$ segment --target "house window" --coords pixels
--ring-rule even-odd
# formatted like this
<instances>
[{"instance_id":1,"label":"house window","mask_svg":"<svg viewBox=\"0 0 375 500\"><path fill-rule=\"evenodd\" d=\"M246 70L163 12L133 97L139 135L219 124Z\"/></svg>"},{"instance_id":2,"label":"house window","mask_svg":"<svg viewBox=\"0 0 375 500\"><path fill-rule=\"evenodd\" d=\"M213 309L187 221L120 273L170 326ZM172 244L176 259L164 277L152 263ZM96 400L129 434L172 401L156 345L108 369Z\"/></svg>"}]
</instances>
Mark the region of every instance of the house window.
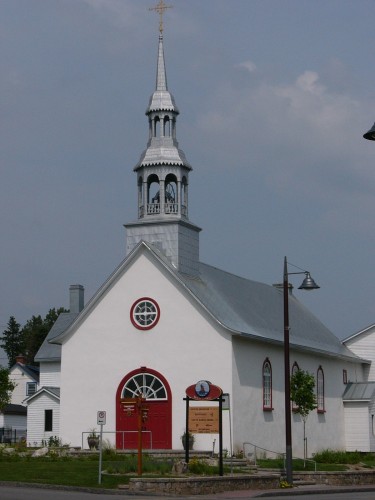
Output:
<instances>
[{"instance_id":1,"label":"house window","mask_svg":"<svg viewBox=\"0 0 375 500\"><path fill-rule=\"evenodd\" d=\"M49 432L53 430L53 410L49 409L47 410L45 410L44 429L45 432Z\"/></svg>"},{"instance_id":2,"label":"house window","mask_svg":"<svg viewBox=\"0 0 375 500\"><path fill-rule=\"evenodd\" d=\"M272 410L272 372L271 363L267 357L263 364L262 376L263 378L263 410Z\"/></svg>"},{"instance_id":3,"label":"house window","mask_svg":"<svg viewBox=\"0 0 375 500\"><path fill-rule=\"evenodd\" d=\"M34 395L36 391L37 385L35 382L28 382L26 386L26 395L29 396Z\"/></svg>"},{"instance_id":4,"label":"house window","mask_svg":"<svg viewBox=\"0 0 375 500\"><path fill-rule=\"evenodd\" d=\"M343 369L343 384L347 384L348 383L347 378L347 370L345 369Z\"/></svg>"},{"instance_id":5,"label":"house window","mask_svg":"<svg viewBox=\"0 0 375 500\"><path fill-rule=\"evenodd\" d=\"M319 366L317 373L317 409L318 413L323 413L325 412L324 391L324 374L323 370L321 366Z\"/></svg>"},{"instance_id":6,"label":"house window","mask_svg":"<svg viewBox=\"0 0 375 500\"><path fill-rule=\"evenodd\" d=\"M293 377L299 370L299 366L297 362L294 362L293 367L292 365L291 376ZM292 411L298 412L298 404L297 406L293 400L292 402Z\"/></svg>"}]
</instances>

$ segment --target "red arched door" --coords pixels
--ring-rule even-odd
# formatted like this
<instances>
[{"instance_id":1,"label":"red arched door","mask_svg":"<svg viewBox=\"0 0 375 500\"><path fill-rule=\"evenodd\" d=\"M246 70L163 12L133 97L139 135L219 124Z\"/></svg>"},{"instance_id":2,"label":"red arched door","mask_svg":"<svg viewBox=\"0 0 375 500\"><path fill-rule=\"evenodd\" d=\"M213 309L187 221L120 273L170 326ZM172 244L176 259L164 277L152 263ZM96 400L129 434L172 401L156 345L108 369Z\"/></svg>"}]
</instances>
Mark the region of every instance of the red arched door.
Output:
<instances>
[{"instance_id":1,"label":"red arched door","mask_svg":"<svg viewBox=\"0 0 375 500\"><path fill-rule=\"evenodd\" d=\"M133 398L141 394L146 400L146 405L149 409L147 421L142 425L142 447L145 449L171 449L172 445L172 397L169 385L165 378L159 373L154 370L144 367L127 374L122 380L118 387L116 395L116 447L119 449L136 449L138 441L137 426L137 416L136 411L131 411L130 405L121 404L121 400L125 398Z\"/></svg>"}]
</instances>

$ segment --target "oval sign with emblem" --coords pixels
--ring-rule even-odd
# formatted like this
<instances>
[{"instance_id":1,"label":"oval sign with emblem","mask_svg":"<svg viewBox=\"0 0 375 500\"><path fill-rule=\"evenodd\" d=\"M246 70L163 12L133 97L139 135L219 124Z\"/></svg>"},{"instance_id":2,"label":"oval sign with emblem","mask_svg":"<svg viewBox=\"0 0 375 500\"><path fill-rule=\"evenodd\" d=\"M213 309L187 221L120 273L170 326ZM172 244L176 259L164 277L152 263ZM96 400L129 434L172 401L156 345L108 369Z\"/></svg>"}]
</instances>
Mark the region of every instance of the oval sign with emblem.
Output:
<instances>
[{"instance_id":1,"label":"oval sign with emblem","mask_svg":"<svg viewBox=\"0 0 375 500\"><path fill-rule=\"evenodd\" d=\"M186 389L186 394L190 399L197 400L209 400L209 401L218 399L222 393L222 389L206 380L201 380L196 383L190 386Z\"/></svg>"}]
</instances>

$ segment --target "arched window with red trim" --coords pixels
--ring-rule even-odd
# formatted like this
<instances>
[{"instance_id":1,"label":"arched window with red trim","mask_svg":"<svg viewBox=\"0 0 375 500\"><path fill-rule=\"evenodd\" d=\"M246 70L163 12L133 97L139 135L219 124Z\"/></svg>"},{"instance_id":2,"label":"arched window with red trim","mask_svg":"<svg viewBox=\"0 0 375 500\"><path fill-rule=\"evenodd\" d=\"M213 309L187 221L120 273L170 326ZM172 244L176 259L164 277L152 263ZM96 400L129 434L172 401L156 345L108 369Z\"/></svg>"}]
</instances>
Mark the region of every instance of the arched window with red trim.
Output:
<instances>
[{"instance_id":1,"label":"arched window with red trim","mask_svg":"<svg viewBox=\"0 0 375 500\"><path fill-rule=\"evenodd\" d=\"M262 372L263 386L263 410L269 411L273 409L272 406L272 369L271 364L268 358L266 358L263 364Z\"/></svg>"},{"instance_id":2,"label":"arched window with red trim","mask_svg":"<svg viewBox=\"0 0 375 500\"><path fill-rule=\"evenodd\" d=\"M317 371L317 412L320 413L324 413L325 411L325 401L324 394L325 390L324 385L324 373L322 368L321 365L320 365Z\"/></svg>"}]
</instances>

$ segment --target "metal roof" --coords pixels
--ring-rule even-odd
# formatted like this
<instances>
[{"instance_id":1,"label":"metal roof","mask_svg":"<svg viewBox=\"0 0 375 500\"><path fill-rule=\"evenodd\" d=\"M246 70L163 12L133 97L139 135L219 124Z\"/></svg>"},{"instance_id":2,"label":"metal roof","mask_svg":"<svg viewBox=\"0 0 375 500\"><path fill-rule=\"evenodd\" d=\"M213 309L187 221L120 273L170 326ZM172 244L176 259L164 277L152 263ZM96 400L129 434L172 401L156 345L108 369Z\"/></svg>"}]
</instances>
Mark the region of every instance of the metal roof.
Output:
<instances>
[{"instance_id":1,"label":"metal roof","mask_svg":"<svg viewBox=\"0 0 375 500\"><path fill-rule=\"evenodd\" d=\"M210 313L219 322L234 333L264 341L272 341L283 344L283 290L277 287L254 281L231 274L206 264L200 263L200 279L194 279L184 275L179 275L186 286ZM363 361L354 354L290 292L289 301L290 339L290 347L297 347L336 356L352 358Z\"/></svg>"},{"instance_id":2,"label":"metal roof","mask_svg":"<svg viewBox=\"0 0 375 500\"><path fill-rule=\"evenodd\" d=\"M8 404L2 409L1 413L9 415L11 414L16 415L27 415L27 407L19 404Z\"/></svg>"},{"instance_id":3,"label":"metal roof","mask_svg":"<svg viewBox=\"0 0 375 500\"><path fill-rule=\"evenodd\" d=\"M33 399L40 395L41 393L45 392L51 396L55 397L56 399L60 399L60 388L58 387L47 386L43 386L35 393L24 400L28 404Z\"/></svg>"},{"instance_id":4,"label":"metal roof","mask_svg":"<svg viewBox=\"0 0 375 500\"><path fill-rule=\"evenodd\" d=\"M358 382L356 383L348 383L345 389L343 396L343 401L371 401L374 395L375 391L375 382Z\"/></svg>"},{"instance_id":5,"label":"metal roof","mask_svg":"<svg viewBox=\"0 0 375 500\"><path fill-rule=\"evenodd\" d=\"M213 318L233 335L239 335L250 340L283 344L283 292L280 288L237 276L200 262L198 278L178 273L163 253L153 245L142 241L124 260L93 297L79 315L71 316L60 322L46 340L60 343L65 335L72 333L114 284L126 271L131 262L140 252L147 252L169 271L170 275L191 294L191 295ZM291 348L320 353L329 356L338 357L364 363L369 362L354 354L295 297L292 293L289 298L290 336L290 344ZM48 354L50 346L43 345L46 349L38 354L38 359L42 359L42 354Z\"/></svg>"},{"instance_id":6,"label":"metal roof","mask_svg":"<svg viewBox=\"0 0 375 500\"><path fill-rule=\"evenodd\" d=\"M61 359L61 345L51 344L50 341L51 340L66 330L78 315L78 313L61 313L58 317L56 321L46 337L43 343L39 349L34 359L36 362L47 361L57 361Z\"/></svg>"},{"instance_id":7,"label":"metal roof","mask_svg":"<svg viewBox=\"0 0 375 500\"><path fill-rule=\"evenodd\" d=\"M37 382L39 381L39 372L40 370L38 366L29 365L25 365L21 363L16 363L11 369L11 370L15 367L17 367L32 378Z\"/></svg>"},{"instance_id":8,"label":"metal roof","mask_svg":"<svg viewBox=\"0 0 375 500\"><path fill-rule=\"evenodd\" d=\"M185 154L178 146L178 142L172 134L171 136L151 137L148 142L147 147L142 153L140 159L134 168L135 171L144 166L163 165L174 165L183 166L190 170L193 169L186 158ZM150 98L149 105L146 111L146 116L154 113L163 115L166 112L172 115L173 121L179 113L174 97L168 90L164 56L163 41L163 35L160 33L159 38L157 67L156 82L156 88Z\"/></svg>"},{"instance_id":9,"label":"metal roof","mask_svg":"<svg viewBox=\"0 0 375 500\"><path fill-rule=\"evenodd\" d=\"M163 41L163 35L159 34L158 54L157 65L156 84L156 88L153 94L151 95L148 110L147 108L146 114L155 111L171 111L177 114L179 113L173 95L168 90L164 56Z\"/></svg>"}]
</instances>

